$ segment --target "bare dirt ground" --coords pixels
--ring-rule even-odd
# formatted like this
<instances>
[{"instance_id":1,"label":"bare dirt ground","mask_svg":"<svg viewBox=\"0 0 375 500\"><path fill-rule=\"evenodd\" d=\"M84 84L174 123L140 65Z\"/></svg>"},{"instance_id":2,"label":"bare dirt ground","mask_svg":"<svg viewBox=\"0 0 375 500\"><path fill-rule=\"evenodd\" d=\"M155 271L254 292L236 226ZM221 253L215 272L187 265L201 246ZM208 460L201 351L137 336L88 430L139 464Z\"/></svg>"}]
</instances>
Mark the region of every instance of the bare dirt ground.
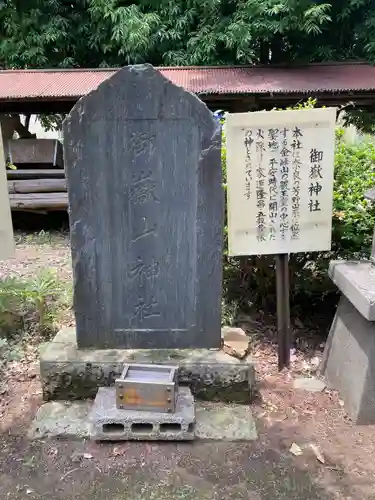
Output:
<instances>
[{"instance_id":1,"label":"bare dirt ground","mask_svg":"<svg viewBox=\"0 0 375 500\"><path fill-rule=\"evenodd\" d=\"M112 500L241 499L252 500L375 499L375 426L354 426L347 417L338 394L325 390L319 394L293 390L293 377L315 373L323 346L314 351L307 349L294 352L292 370L281 374L277 372L277 358L271 332L265 342L254 342L251 354L256 362L259 382L259 398L252 407L257 423L259 439L251 443L138 444L130 443L101 445L83 441L48 440L32 442L26 438L27 428L42 400L38 374L37 349L31 347L24 359L8 364L0 395L0 498L13 500L34 499L95 500ZM0 265L0 277L9 275L30 276L45 268L56 268L63 279L71 279L69 247L67 235L35 237L17 234L18 240L16 259ZM294 442L299 453L294 454L289 450ZM259 324L251 328L266 328Z\"/></svg>"},{"instance_id":2,"label":"bare dirt ground","mask_svg":"<svg viewBox=\"0 0 375 500\"><path fill-rule=\"evenodd\" d=\"M16 250L15 257L7 261L0 261L0 278L11 276L28 278L35 276L38 272L48 269L53 269L57 271L62 280L70 280L72 275L71 270L70 256L69 237L68 233L62 233L58 232L52 233L42 231L39 233L33 234L23 233L19 232L15 234L16 246Z\"/></svg>"}]
</instances>

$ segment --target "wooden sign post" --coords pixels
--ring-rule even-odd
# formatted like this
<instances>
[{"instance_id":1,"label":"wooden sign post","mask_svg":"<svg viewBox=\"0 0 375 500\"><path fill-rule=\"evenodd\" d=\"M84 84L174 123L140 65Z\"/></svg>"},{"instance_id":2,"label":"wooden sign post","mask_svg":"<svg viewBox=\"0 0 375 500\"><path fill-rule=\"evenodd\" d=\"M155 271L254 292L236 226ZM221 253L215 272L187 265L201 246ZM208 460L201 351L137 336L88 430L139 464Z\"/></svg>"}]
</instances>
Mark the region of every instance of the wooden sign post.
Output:
<instances>
[{"instance_id":1,"label":"wooden sign post","mask_svg":"<svg viewBox=\"0 0 375 500\"><path fill-rule=\"evenodd\" d=\"M229 254L233 256L242 256L272 254L276 255L278 338L279 369L289 366L291 341L290 331L288 257L290 253L331 250L331 240L334 152L335 108L306 110L274 111L228 114L226 121L228 220Z\"/></svg>"}]
</instances>

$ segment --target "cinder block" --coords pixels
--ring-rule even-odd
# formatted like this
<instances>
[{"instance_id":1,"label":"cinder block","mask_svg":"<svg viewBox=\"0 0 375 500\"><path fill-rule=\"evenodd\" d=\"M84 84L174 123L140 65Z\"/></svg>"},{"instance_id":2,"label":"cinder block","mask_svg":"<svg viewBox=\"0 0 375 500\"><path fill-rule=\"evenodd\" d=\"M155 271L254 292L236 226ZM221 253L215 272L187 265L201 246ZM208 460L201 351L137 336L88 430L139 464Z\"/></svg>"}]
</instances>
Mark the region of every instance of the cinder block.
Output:
<instances>
[{"instance_id":1,"label":"cinder block","mask_svg":"<svg viewBox=\"0 0 375 500\"><path fill-rule=\"evenodd\" d=\"M110 440L114 441L127 440L194 440L195 405L191 390L187 387L179 387L175 413L162 413L146 411L121 410L116 407L116 391L114 387L101 387L98 391L90 416L90 435L93 440Z\"/></svg>"}]
</instances>

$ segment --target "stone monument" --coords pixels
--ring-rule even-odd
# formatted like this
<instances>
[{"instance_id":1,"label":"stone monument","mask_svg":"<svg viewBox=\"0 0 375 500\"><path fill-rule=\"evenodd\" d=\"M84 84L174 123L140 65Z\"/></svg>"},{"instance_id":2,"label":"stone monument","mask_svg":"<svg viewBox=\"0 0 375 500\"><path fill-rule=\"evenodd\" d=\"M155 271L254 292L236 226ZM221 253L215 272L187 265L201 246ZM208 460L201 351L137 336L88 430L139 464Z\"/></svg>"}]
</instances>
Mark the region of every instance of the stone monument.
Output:
<instances>
[{"instance_id":1,"label":"stone monument","mask_svg":"<svg viewBox=\"0 0 375 500\"><path fill-rule=\"evenodd\" d=\"M64 122L64 158L68 187L74 286L74 306L77 329L63 329L41 355L41 372L45 399L64 399L95 396L98 387L112 385L121 372L124 362L179 364L179 380L191 384L194 394L209 384L211 391L208 398L216 397L218 387L225 378L228 399L249 401L253 368L250 362L240 362L218 350L221 346L221 317L222 241L224 204L220 155L221 133L220 126L204 103L195 96L174 85L149 64L123 68L78 102Z\"/></svg>"},{"instance_id":2,"label":"stone monument","mask_svg":"<svg viewBox=\"0 0 375 500\"><path fill-rule=\"evenodd\" d=\"M74 283L74 299L78 346L100 348L220 348L221 304L221 276L223 201L220 162L220 129L207 107L195 96L174 85L149 65L124 68L78 102L64 123L64 154L68 189Z\"/></svg>"},{"instance_id":3,"label":"stone monument","mask_svg":"<svg viewBox=\"0 0 375 500\"><path fill-rule=\"evenodd\" d=\"M341 397L344 401L346 410L356 424L375 424L375 231L370 261L334 261L330 263L329 275L342 294L330 331L325 348L321 368L329 386L339 391ZM365 194L365 198L375 201L375 188Z\"/></svg>"}]
</instances>

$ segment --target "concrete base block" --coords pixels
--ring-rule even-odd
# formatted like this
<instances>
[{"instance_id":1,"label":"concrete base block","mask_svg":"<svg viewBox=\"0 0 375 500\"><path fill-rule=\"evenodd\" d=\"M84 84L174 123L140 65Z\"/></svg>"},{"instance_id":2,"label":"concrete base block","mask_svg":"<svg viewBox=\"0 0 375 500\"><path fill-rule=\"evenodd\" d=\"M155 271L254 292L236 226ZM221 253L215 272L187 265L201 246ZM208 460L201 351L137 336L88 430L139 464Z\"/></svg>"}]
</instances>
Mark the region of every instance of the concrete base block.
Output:
<instances>
[{"instance_id":1,"label":"concrete base block","mask_svg":"<svg viewBox=\"0 0 375 500\"><path fill-rule=\"evenodd\" d=\"M75 332L75 328L65 328L60 331L52 342L48 343L42 351L40 358L40 367L43 390L44 400L68 400L94 398L99 388L103 386L113 386L114 382L121 374L124 363L152 363L174 365L179 365L178 379L180 385L189 385L195 397L203 400L242 403L248 403L252 400L255 381L255 372L253 362L249 359L239 360L226 354L222 350L199 349L109 349L103 350L81 349L77 347Z\"/></svg>"},{"instance_id":2,"label":"concrete base block","mask_svg":"<svg viewBox=\"0 0 375 500\"><path fill-rule=\"evenodd\" d=\"M181 387L178 391L175 413L164 413L147 411L125 410L116 409L116 401L115 388L100 388L96 397L90 417L91 429L91 438L95 440L169 440L194 440L195 409L194 400L189 387Z\"/></svg>"},{"instance_id":3,"label":"concrete base block","mask_svg":"<svg viewBox=\"0 0 375 500\"><path fill-rule=\"evenodd\" d=\"M204 402L196 401L195 415L196 419L194 432L195 440L191 442L192 446L197 440L212 441L252 441L258 438L255 421L250 407L246 405ZM93 400L77 401L76 402L54 401L44 403L38 410L28 432L28 438L33 439L62 438L73 439L90 439L90 431L89 417L93 406Z\"/></svg>"},{"instance_id":4,"label":"concrete base block","mask_svg":"<svg viewBox=\"0 0 375 500\"><path fill-rule=\"evenodd\" d=\"M338 390L341 397L344 401L346 411L356 424L375 424L375 324L365 319L353 304L343 296L339 304L327 341L320 370L326 378L328 387Z\"/></svg>"}]
</instances>

